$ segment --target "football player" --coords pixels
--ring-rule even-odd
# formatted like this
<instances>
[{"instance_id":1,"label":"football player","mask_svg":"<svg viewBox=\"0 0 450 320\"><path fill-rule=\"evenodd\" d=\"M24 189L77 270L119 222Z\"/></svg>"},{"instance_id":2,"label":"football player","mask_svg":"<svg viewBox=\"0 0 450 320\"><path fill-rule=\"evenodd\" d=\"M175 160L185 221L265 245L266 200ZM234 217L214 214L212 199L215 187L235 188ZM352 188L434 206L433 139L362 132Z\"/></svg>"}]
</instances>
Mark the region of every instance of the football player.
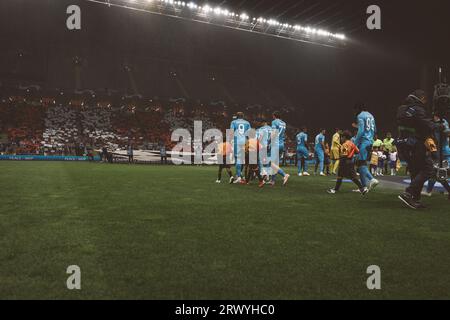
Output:
<instances>
[{"instance_id":1,"label":"football player","mask_svg":"<svg viewBox=\"0 0 450 320\"><path fill-rule=\"evenodd\" d=\"M364 105L361 104L356 106L357 120L356 124L358 131L354 142L360 151L359 156L357 162L358 171L360 175L361 182L363 186L367 186L370 190L374 188L380 183L372 175L369 170L367 162L370 160L372 148L374 142L374 138L376 131L376 126L375 119L372 114L367 111Z\"/></svg>"},{"instance_id":2,"label":"football player","mask_svg":"<svg viewBox=\"0 0 450 320\"><path fill-rule=\"evenodd\" d=\"M272 184L276 183L275 182L275 178L276 174L280 174L283 178L283 186L286 185L290 176L283 171L279 166L280 161L284 155L285 148L285 144L286 124L283 120L281 120L279 112L273 112L272 130L273 129L272 135L272 139L271 158L272 158L271 165L273 175L272 176ZM278 154L276 151L278 148Z\"/></svg>"},{"instance_id":3,"label":"football player","mask_svg":"<svg viewBox=\"0 0 450 320\"><path fill-rule=\"evenodd\" d=\"M230 162L231 164L231 158L233 154L232 152L232 148L231 144L227 142L223 142L223 143L218 144L218 152L217 157L219 166L218 173L218 177L216 181L216 183L221 183L222 173L223 169L225 169L229 176L229 183L233 183L234 179L232 172Z\"/></svg>"},{"instance_id":4,"label":"football player","mask_svg":"<svg viewBox=\"0 0 450 320\"><path fill-rule=\"evenodd\" d=\"M308 137L307 132L307 128L303 127L301 132L297 134L296 138L297 144L297 155L298 175L301 176L309 176L309 173L307 171L307 163L306 161L309 157L309 153L307 145Z\"/></svg>"},{"instance_id":5,"label":"football player","mask_svg":"<svg viewBox=\"0 0 450 320\"><path fill-rule=\"evenodd\" d=\"M340 158L338 172L338 176L335 187L326 191L330 194L334 194L338 192L342 184L343 178L349 178L357 185L360 192L363 195L367 194L368 188L362 185L356 174L353 157L360 152L355 144L351 140L352 136L350 131L344 131L341 136L341 140L342 144L340 148Z\"/></svg>"},{"instance_id":6,"label":"football player","mask_svg":"<svg viewBox=\"0 0 450 320\"><path fill-rule=\"evenodd\" d=\"M241 111L236 114L236 119L231 122L230 129L232 129L234 134L234 145L233 145L235 161L236 171L236 178L234 183L239 183L241 180L242 170L242 166L244 162L245 154L245 146L247 139L247 132L251 127L249 122L244 119L244 115Z\"/></svg>"},{"instance_id":7,"label":"football player","mask_svg":"<svg viewBox=\"0 0 450 320\"><path fill-rule=\"evenodd\" d=\"M315 141L315 159L316 161L314 174L315 173L316 175L318 167L320 170L320 174L321 176L325 176L324 171L325 151L325 135L326 131L325 129L321 129L318 135L316 136Z\"/></svg>"}]
</instances>

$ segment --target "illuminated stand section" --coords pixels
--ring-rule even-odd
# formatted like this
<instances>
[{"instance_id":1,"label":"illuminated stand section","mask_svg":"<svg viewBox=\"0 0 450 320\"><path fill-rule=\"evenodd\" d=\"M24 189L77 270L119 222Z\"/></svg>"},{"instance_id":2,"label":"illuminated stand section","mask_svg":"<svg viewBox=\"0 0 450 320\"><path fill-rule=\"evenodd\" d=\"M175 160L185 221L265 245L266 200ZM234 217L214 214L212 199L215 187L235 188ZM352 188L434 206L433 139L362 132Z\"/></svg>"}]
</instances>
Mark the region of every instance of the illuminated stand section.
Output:
<instances>
[{"instance_id":1,"label":"illuminated stand section","mask_svg":"<svg viewBox=\"0 0 450 320\"><path fill-rule=\"evenodd\" d=\"M311 43L324 46L337 47L344 47L346 38L344 34L333 33L323 29L317 29L311 26L303 26L299 24L293 24L263 17L254 17L244 12L236 12L230 9L219 7L213 7L207 4L203 6L193 2L178 1L170 0L87 0L85 1L106 5L112 7L119 7L187 20L224 27L237 30L256 33L296 41Z\"/></svg>"}]
</instances>

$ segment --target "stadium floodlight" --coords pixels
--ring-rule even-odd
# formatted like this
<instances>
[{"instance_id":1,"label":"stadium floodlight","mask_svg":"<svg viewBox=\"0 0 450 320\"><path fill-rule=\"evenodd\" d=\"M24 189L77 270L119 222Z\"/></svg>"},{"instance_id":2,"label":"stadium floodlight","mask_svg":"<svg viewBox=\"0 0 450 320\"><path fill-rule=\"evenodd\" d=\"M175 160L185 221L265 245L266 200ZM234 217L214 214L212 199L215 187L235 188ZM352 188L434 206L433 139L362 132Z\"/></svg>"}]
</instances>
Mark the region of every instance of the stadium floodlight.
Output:
<instances>
[{"instance_id":1,"label":"stadium floodlight","mask_svg":"<svg viewBox=\"0 0 450 320\"><path fill-rule=\"evenodd\" d=\"M195 3L191 2L187 5L190 9L197 9L198 7Z\"/></svg>"},{"instance_id":2,"label":"stadium floodlight","mask_svg":"<svg viewBox=\"0 0 450 320\"><path fill-rule=\"evenodd\" d=\"M84 0L91 2L129 9L148 12L154 14L160 15L203 23L212 24L223 27L243 31L258 33L269 36L273 36L286 39L335 47L345 43L346 38L344 34L340 33L333 33L322 28L318 29L310 26L304 27L299 24L292 24L286 21L279 21L272 18L258 17L252 16L244 12L237 13L230 8L226 9L219 6L213 7L207 4L200 6L193 1L173 0ZM212 18L210 14L214 15Z\"/></svg>"},{"instance_id":3,"label":"stadium floodlight","mask_svg":"<svg viewBox=\"0 0 450 320\"><path fill-rule=\"evenodd\" d=\"M243 13L240 15L240 19L243 20L248 20L249 18L249 16L247 14Z\"/></svg>"},{"instance_id":4,"label":"stadium floodlight","mask_svg":"<svg viewBox=\"0 0 450 320\"><path fill-rule=\"evenodd\" d=\"M208 5L206 5L203 7L203 11L207 13L211 12L212 11L214 10Z\"/></svg>"}]
</instances>

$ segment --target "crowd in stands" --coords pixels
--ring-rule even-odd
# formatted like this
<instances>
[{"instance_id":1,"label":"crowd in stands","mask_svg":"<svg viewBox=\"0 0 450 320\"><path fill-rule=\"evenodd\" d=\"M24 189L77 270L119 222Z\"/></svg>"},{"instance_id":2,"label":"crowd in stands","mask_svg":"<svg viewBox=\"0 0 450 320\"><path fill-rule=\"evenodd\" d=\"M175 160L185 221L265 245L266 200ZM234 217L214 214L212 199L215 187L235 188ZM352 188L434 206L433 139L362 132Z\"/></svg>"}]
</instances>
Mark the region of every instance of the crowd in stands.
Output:
<instances>
[{"instance_id":1,"label":"crowd in stands","mask_svg":"<svg viewBox=\"0 0 450 320\"><path fill-rule=\"evenodd\" d=\"M134 149L158 150L163 144L168 151L175 144L171 139L171 132L177 128L185 128L192 131L194 120L202 121L202 129L206 130L211 128L226 129L234 112L243 110L248 116L249 120L267 117L276 109L255 105L229 105L222 101L204 102L192 100L147 98L139 95L128 95L107 91L99 93L89 90L78 92L69 92L61 90L41 90L37 85L32 87L8 88L2 91L0 98L0 152L4 154L27 155L87 155L93 150L101 150L106 147L110 151L125 150L132 144ZM295 142L289 138L287 145L294 149ZM292 126L289 137L295 137L295 130ZM283 111L287 114L295 111L287 108Z\"/></svg>"},{"instance_id":2,"label":"crowd in stands","mask_svg":"<svg viewBox=\"0 0 450 320\"><path fill-rule=\"evenodd\" d=\"M0 153L19 155L56 155L73 156L89 155L96 151L107 150L111 152L128 149L130 145L135 149L158 150L163 146L168 151L176 144L171 139L171 133L178 128L184 128L193 132L194 120L201 121L203 131L214 127L223 131L228 128L231 118L236 111L244 111L248 120L253 123L258 119L269 118L274 109L251 105L247 106L233 105L229 106L223 101L206 103L181 99L162 100L153 98L149 99L138 95L131 96L105 92L98 94L93 91L73 92L65 92L60 90L44 91L26 87L7 90L0 98ZM392 144L393 140L389 134L384 140L376 139L371 161L371 168L374 175L380 175L388 173L395 174L399 166L398 156ZM299 125L290 120L286 136L286 153L282 160L286 164L296 164L296 143L295 138ZM327 173L335 173L330 155L330 145L325 143L325 168ZM288 120L295 119L294 109L281 109ZM310 159L314 159L314 139L310 139L309 144Z\"/></svg>"}]
</instances>

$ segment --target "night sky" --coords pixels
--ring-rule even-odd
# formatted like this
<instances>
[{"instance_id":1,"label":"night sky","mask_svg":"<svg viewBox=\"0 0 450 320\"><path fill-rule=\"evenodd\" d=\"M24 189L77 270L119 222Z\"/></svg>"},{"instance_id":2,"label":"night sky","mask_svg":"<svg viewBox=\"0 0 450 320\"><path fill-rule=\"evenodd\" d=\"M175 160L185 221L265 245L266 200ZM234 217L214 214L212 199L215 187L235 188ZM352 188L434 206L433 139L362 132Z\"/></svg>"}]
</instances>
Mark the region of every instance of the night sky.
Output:
<instances>
[{"instance_id":1,"label":"night sky","mask_svg":"<svg viewBox=\"0 0 450 320\"><path fill-rule=\"evenodd\" d=\"M197 83L191 74L214 74L215 69L219 75L230 69L242 78L254 79L275 90L283 99L274 103L290 105L302 111L299 121L311 127L348 127L352 120L352 107L357 102L365 102L376 117L380 130L391 130L395 124L395 109L408 93L421 86L430 92L437 79L437 67L441 65L450 70L450 8L448 0L418 1L330 1L284 1L254 0L208 1L212 5L220 5L257 15L264 15L286 21L318 25L333 32L343 32L349 37L345 49L329 48L232 30L117 8L111 8L83 1L49 0L1 0L0 5L0 78L2 82L14 81L36 83L49 87L73 88L72 58L77 55L83 58L83 87L96 89L101 88L129 89L123 67L128 64L133 70L139 91L150 96L171 94L170 83L164 83L158 73L166 71L166 66L173 66L173 70L183 72L194 92L202 92L202 88L194 88ZM70 4L79 4L82 10L82 30L75 32L65 29L65 8ZM365 10L368 4L378 4L382 11L382 30L369 31L365 26L367 16ZM20 51L25 57L17 58ZM255 101L261 98L255 93Z\"/></svg>"}]
</instances>

